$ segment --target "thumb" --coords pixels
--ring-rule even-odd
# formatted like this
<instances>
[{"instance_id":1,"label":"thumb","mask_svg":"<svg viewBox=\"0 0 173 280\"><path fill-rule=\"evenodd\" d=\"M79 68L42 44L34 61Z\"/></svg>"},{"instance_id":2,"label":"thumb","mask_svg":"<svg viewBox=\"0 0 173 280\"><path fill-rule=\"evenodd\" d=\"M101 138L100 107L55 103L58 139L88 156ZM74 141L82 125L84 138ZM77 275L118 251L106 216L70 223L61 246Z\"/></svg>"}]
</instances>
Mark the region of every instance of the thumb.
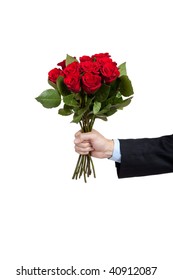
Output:
<instances>
[{"instance_id":1,"label":"thumb","mask_svg":"<svg viewBox=\"0 0 173 280\"><path fill-rule=\"evenodd\" d=\"M80 131L79 131L75 134L75 138L74 143L77 144L82 143L80 142L88 141L88 142L92 140L93 138L92 132L89 132L83 133Z\"/></svg>"},{"instance_id":2,"label":"thumb","mask_svg":"<svg viewBox=\"0 0 173 280\"><path fill-rule=\"evenodd\" d=\"M81 135L82 134L81 131L80 129L80 131L76 132L74 136L75 136L75 138L74 143L77 144L81 143L82 142Z\"/></svg>"}]
</instances>

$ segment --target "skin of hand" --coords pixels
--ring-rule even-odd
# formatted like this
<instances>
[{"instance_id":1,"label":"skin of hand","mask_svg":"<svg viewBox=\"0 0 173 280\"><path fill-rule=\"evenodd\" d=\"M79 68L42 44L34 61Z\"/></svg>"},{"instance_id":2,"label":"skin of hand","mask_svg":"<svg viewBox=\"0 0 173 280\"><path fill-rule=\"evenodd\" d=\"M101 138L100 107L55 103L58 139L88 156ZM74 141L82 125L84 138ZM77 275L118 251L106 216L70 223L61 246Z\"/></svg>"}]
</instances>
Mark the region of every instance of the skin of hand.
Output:
<instances>
[{"instance_id":1,"label":"skin of hand","mask_svg":"<svg viewBox=\"0 0 173 280\"><path fill-rule=\"evenodd\" d=\"M79 131L75 134L75 138L74 142L75 146L75 151L80 154L84 155L91 154L91 156L102 159L105 158L109 158L112 156L114 147L114 141L109 139L107 139L101 134L97 131L93 129L91 132L83 133L80 131Z\"/></svg>"}]
</instances>

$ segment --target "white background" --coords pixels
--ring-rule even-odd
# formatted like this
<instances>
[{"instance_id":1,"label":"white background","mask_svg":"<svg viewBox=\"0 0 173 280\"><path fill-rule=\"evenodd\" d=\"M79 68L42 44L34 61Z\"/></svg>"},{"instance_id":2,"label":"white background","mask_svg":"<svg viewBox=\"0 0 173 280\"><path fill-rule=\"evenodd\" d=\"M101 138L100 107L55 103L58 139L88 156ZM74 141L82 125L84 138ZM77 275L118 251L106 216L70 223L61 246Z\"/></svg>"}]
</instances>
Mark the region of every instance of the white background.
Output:
<instances>
[{"instance_id":1,"label":"white background","mask_svg":"<svg viewBox=\"0 0 173 280\"><path fill-rule=\"evenodd\" d=\"M109 52L118 65L126 61L128 74L132 82L135 93L132 103L126 108L109 118L108 122L97 121L94 127L108 138L126 138L155 137L172 133L172 104L173 100L172 77L173 54L172 31L173 22L171 1L139 1L135 0L63 1L48 0L44 1L1 1L0 8L1 47L0 54L1 96L0 109L0 155L1 167L0 184L1 246L0 279L40 279L39 276L16 276L16 269L22 266L29 268L37 267L46 268L68 268L72 265L77 268L97 268L108 271L100 276L63 276L41 276L41 279L116 279L116 277L108 273L112 266L158 266L156 276L136 276L137 279L172 279L173 237L172 221L173 207L172 201L173 189L173 175L169 174L127 179L118 179L113 161L94 159L97 179L90 178L86 184L81 180L73 181L71 177L78 157L74 150L74 133L79 130L79 126L71 123L71 116L63 117L57 114L57 108L49 110L42 107L34 98L49 86L47 82L47 73L51 69L68 54L78 57L103 52ZM118 279L130 279L135 276L117 276Z\"/></svg>"}]
</instances>

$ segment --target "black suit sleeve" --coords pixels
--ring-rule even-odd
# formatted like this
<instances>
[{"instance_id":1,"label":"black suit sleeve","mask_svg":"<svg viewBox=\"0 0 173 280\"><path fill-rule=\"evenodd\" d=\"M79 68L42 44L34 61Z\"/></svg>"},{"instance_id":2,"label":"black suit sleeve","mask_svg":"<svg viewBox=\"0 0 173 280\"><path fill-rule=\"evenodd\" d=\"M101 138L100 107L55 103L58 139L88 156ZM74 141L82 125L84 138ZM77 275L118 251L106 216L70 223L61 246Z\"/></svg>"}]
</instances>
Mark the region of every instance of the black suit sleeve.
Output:
<instances>
[{"instance_id":1,"label":"black suit sleeve","mask_svg":"<svg viewBox=\"0 0 173 280\"><path fill-rule=\"evenodd\" d=\"M169 136L164 136L156 138L131 139L120 139L121 159L121 163L116 163L118 177L123 178L141 176L153 175L165 173L173 172L173 135L167 135Z\"/></svg>"}]
</instances>

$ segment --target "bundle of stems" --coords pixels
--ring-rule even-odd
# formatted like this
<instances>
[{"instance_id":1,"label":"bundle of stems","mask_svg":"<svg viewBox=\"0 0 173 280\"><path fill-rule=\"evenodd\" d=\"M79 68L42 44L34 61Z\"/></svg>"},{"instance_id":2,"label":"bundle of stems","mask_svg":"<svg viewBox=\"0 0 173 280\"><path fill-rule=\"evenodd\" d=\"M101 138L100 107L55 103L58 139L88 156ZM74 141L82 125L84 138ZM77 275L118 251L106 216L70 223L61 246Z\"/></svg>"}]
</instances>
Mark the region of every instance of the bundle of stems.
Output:
<instances>
[{"instance_id":1,"label":"bundle of stems","mask_svg":"<svg viewBox=\"0 0 173 280\"><path fill-rule=\"evenodd\" d=\"M88 177L93 173L94 178L96 178L96 174L94 164L90 153L86 154L88 155L79 155L78 159L73 175L72 179L77 179L83 176L84 178L85 183L87 183L87 177ZM84 115L80 122L81 130L82 133L90 132L92 129L94 124L95 118L89 118L85 115Z\"/></svg>"}]
</instances>

